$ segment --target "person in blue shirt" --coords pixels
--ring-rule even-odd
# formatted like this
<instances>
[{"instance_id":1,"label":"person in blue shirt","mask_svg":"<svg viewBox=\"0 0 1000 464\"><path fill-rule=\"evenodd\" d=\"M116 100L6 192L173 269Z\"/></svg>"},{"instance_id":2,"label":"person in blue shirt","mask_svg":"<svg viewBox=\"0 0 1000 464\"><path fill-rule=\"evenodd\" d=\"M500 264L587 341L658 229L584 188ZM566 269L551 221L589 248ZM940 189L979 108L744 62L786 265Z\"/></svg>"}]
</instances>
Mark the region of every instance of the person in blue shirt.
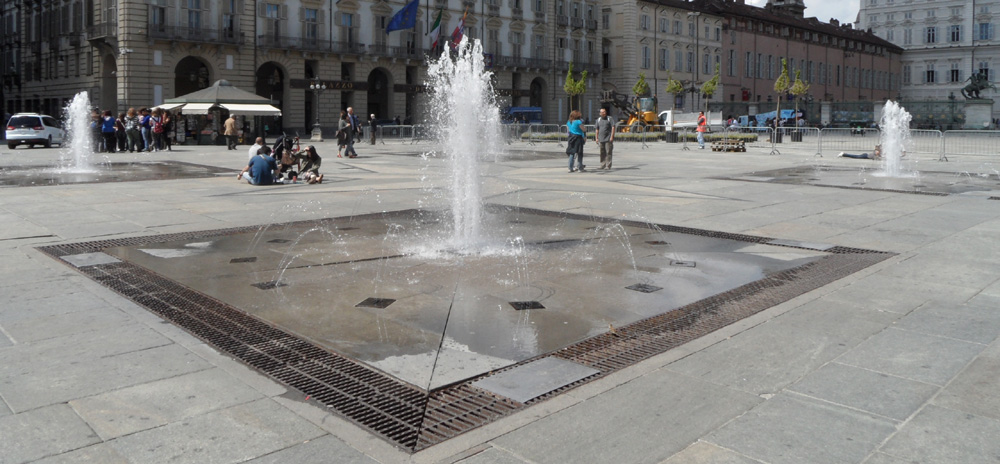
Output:
<instances>
[{"instance_id":1,"label":"person in blue shirt","mask_svg":"<svg viewBox=\"0 0 1000 464\"><path fill-rule=\"evenodd\" d=\"M274 184L274 179L279 176L277 164L273 157L269 156L269 149L261 148L257 155L251 158L248 164L240 173L237 177L238 180L245 179L249 183L253 185L270 185Z\"/></svg>"},{"instance_id":2,"label":"person in blue shirt","mask_svg":"<svg viewBox=\"0 0 1000 464\"><path fill-rule=\"evenodd\" d=\"M586 134L583 125L581 112L578 110L572 110L569 116L569 120L567 123L568 133L567 148L566 152L569 157L569 172L574 172L573 161L575 156L577 163L577 170L584 173L585 167L583 163L583 149L586 138Z\"/></svg>"},{"instance_id":3,"label":"person in blue shirt","mask_svg":"<svg viewBox=\"0 0 1000 464\"><path fill-rule=\"evenodd\" d=\"M109 153L115 153L117 144L115 119L110 110L105 110L102 115L101 122L101 132L104 142L105 151Z\"/></svg>"}]
</instances>

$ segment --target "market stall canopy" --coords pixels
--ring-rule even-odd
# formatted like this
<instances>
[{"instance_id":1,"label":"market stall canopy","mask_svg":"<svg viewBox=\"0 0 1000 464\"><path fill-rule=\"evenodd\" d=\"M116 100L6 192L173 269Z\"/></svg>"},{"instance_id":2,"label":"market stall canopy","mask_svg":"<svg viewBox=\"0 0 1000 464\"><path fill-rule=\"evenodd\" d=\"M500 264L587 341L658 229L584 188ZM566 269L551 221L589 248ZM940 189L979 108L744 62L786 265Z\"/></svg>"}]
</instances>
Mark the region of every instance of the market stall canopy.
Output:
<instances>
[{"instance_id":1,"label":"market stall canopy","mask_svg":"<svg viewBox=\"0 0 1000 464\"><path fill-rule=\"evenodd\" d=\"M281 111L272 105L270 99L256 95L233 86L227 80L219 80L209 87L178 97L166 100L159 108L168 109L179 109L187 114L206 114L213 108L226 109L234 113L247 116L281 115Z\"/></svg>"}]
</instances>

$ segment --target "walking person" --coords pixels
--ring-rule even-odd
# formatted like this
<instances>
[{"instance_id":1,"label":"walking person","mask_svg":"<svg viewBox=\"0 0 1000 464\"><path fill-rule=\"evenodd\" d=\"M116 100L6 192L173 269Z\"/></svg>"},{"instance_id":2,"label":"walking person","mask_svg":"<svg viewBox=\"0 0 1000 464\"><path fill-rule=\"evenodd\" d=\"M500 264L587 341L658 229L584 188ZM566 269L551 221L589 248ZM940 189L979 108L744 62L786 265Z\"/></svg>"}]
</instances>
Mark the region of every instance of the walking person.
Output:
<instances>
[{"instance_id":1,"label":"walking person","mask_svg":"<svg viewBox=\"0 0 1000 464\"><path fill-rule=\"evenodd\" d=\"M347 112L342 110L340 115L340 119L338 123L337 137L338 143L338 158L342 157L341 151L347 146L347 138L349 137L350 125L348 118Z\"/></svg>"},{"instance_id":2,"label":"walking person","mask_svg":"<svg viewBox=\"0 0 1000 464\"><path fill-rule=\"evenodd\" d=\"M370 136L370 141L371 145L376 145L376 133L378 126L378 124L374 114L371 114L369 120L369 125L371 133Z\"/></svg>"},{"instance_id":3,"label":"walking person","mask_svg":"<svg viewBox=\"0 0 1000 464\"><path fill-rule=\"evenodd\" d=\"M105 110L102 116L100 126L105 150L109 153L115 153L117 143L115 131L115 126L116 122L110 110Z\"/></svg>"},{"instance_id":4,"label":"walking person","mask_svg":"<svg viewBox=\"0 0 1000 464\"><path fill-rule=\"evenodd\" d=\"M150 124L151 116L150 110L147 108L142 108L140 111L140 130L143 141L143 146L142 151L152 151L152 136Z\"/></svg>"},{"instance_id":5,"label":"walking person","mask_svg":"<svg viewBox=\"0 0 1000 464\"><path fill-rule=\"evenodd\" d=\"M569 116L569 120L567 123L568 133L567 148L566 152L569 159L569 172L574 172L573 161L575 156L577 163L577 170L584 173L585 167L583 163L583 149L586 138L586 134L583 126L582 115L579 110L573 110Z\"/></svg>"},{"instance_id":6,"label":"walking person","mask_svg":"<svg viewBox=\"0 0 1000 464\"><path fill-rule=\"evenodd\" d=\"M140 122L139 117L134 107L131 107L126 114L125 121L125 129L127 140L127 150L131 153L137 150L141 151L143 147L140 128Z\"/></svg>"},{"instance_id":7,"label":"walking person","mask_svg":"<svg viewBox=\"0 0 1000 464\"><path fill-rule=\"evenodd\" d=\"M126 115L123 111L118 116L115 121L115 131L117 146L117 151L123 152L127 150L127 137L124 122Z\"/></svg>"},{"instance_id":8,"label":"walking person","mask_svg":"<svg viewBox=\"0 0 1000 464\"><path fill-rule=\"evenodd\" d=\"M596 121L596 126L595 141L599 144L600 152L601 169L606 170L610 170L612 165L613 145L615 130L615 125L613 120L609 117L605 108L601 108L599 117Z\"/></svg>"},{"instance_id":9,"label":"walking person","mask_svg":"<svg viewBox=\"0 0 1000 464\"><path fill-rule=\"evenodd\" d=\"M237 135L236 122L235 115L231 114L230 113L230 117L225 121L224 126L224 134L227 139L227 150L235 150L237 145Z\"/></svg>"},{"instance_id":10,"label":"walking person","mask_svg":"<svg viewBox=\"0 0 1000 464\"><path fill-rule=\"evenodd\" d=\"M361 130L360 124L356 115L355 115L352 107L347 107L348 122L350 125L347 136L345 154L350 158L356 158L357 154L354 145L355 138L360 134Z\"/></svg>"},{"instance_id":11,"label":"walking person","mask_svg":"<svg viewBox=\"0 0 1000 464\"><path fill-rule=\"evenodd\" d=\"M91 121L90 128L91 132L92 152L97 153L105 151L104 146L105 145L102 133L102 119L98 109L94 108L91 112Z\"/></svg>"},{"instance_id":12,"label":"walking person","mask_svg":"<svg viewBox=\"0 0 1000 464\"><path fill-rule=\"evenodd\" d=\"M172 140L175 135L174 130L174 119L170 112L164 109L163 113L164 135L163 139L165 144L166 151L172 151Z\"/></svg>"},{"instance_id":13,"label":"walking person","mask_svg":"<svg viewBox=\"0 0 1000 464\"><path fill-rule=\"evenodd\" d=\"M697 126L696 130L697 134L697 139L700 149L705 149L704 134L708 129L707 123L707 119L702 110L699 114L697 121Z\"/></svg>"},{"instance_id":14,"label":"walking person","mask_svg":"<svg viewBox=\"0 0 1000 464\"><path fill-rule=\"evenodd\" d=\"M154 108L151 114L150 120L150 124L152 136L152 151L158 151L163 148L164 128L163 111L159 108Z\"/></svg>"}]
</instances>

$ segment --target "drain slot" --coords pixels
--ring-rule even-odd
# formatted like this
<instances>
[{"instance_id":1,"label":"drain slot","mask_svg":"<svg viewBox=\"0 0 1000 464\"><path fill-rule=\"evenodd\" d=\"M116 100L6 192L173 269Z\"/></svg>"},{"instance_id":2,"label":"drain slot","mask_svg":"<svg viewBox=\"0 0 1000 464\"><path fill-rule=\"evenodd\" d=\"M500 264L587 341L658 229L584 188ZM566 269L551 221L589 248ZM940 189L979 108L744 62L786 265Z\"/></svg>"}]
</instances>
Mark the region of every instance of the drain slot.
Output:
<instances>
[{"instance_id":1,"label":"drain slot","mask_svg":"<svg viewBox=\"0 0 1000 464\"><path fill-rule=\"evenodd\" d=\"M671 260L670 265L672 266L683 267L687 267L692 268L696 267L696 262L692 261L678 260Z\"/></svg>"},{"instance_id":2,"label":"drain slot","mask_svg":"<svg viewBox=\"0 0 1000 464\"><path fill-rule=\"evenodd\" d=\"M252 263L257 261L257 257L243 257L241 258L235 258L231 259L230 263L232 264L241 263Z\"/></svg>"},{"instance_id":3,"label":"drain slot","mask_svg":"<svg viewBox=\"0 0 1000 464\"><path fill-rule=\"evenodd\" d=\"M662 287L654 286L655 285L645 284L640 283L629 286L625 287L627 289L644 293L652 293L657 291L662 290Z\"/></svg>"},{"instance_id":4,"label":"drain slot","mask_svg":"<svg viewBox=\"0 0 1000 464\"><path fill-rule=\"evenodd\" d=\"M546 309L540 302L536 301L517 301L508 303L516 310Z\"/></svg>"},{"instance_id":5,"label":"drain slot","mask_svg":"<svg viewBox=\"0 0 1000 464\"><path fill-rule=\"evenodd\" d=\"M274 289L278 287L284 287L288 285L284 283L277 281L267 281L269 282L264 282L252 284L250 285L262 290L267 290Z\"/></svg>"},{"instance_id":6,"label":"drain slot","mask_svg":"<svg viewBox=\"0 0 1000 464\"><path fill-rule=\"evenodd\" d=\"M288 243L292 240L284 239L271 239L273 240L269 240L268 243L274 243L281 244Z\"/></svg>"},{"instance_id":7,"label":"drain slot","mask_svg":"<svg viewBox=\"0 0 1000 464\"><path fill-rule=\"evenodd\" d=\"M355 307L365 307L379 309L383 309L387 307L396 301L395 299L370 297L355 305Z\"/></svg>"}]
</instances>

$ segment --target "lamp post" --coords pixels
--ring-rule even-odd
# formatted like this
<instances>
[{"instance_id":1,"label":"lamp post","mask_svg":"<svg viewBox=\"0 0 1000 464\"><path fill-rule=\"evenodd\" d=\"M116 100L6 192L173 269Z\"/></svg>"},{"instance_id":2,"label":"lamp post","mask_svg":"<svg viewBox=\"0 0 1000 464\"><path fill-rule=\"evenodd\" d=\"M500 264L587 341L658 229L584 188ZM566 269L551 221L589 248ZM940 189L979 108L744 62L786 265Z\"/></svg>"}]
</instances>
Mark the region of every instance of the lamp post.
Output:
<instances>
[{"instance_id":1,"label":"lamp post","mask_svg":"<svg viewBox=\"0 0 1000 464\"><path fill-rule=\"evenodd\" d=\"M320 97L327 87L318 77L314 77L312 82L309 87L316 95L315 102L315 119L310 140L316 142L322 142L323 140L321 127L319 117L320 112L319 107L319 103Z\"/></svg>"},{"instance_id":2,"label":"lamp post","mask_svg":"<svg viewBox=\"0 0 1000 464\"><path fill-rule=\"evenodd\" d=\"M699 78L700 55L699 44L700 33L699 30L699 23L698 19L702 13L699 12L688 12L686 16L693 17L694 21L695 51L694 52L695 63L694 70L694 76L692 84L692 88L697 85ZM692 109L700 108L700 99L696 104L695 99L695 91L692 90Z\"/></svg>"}]
</instances>

